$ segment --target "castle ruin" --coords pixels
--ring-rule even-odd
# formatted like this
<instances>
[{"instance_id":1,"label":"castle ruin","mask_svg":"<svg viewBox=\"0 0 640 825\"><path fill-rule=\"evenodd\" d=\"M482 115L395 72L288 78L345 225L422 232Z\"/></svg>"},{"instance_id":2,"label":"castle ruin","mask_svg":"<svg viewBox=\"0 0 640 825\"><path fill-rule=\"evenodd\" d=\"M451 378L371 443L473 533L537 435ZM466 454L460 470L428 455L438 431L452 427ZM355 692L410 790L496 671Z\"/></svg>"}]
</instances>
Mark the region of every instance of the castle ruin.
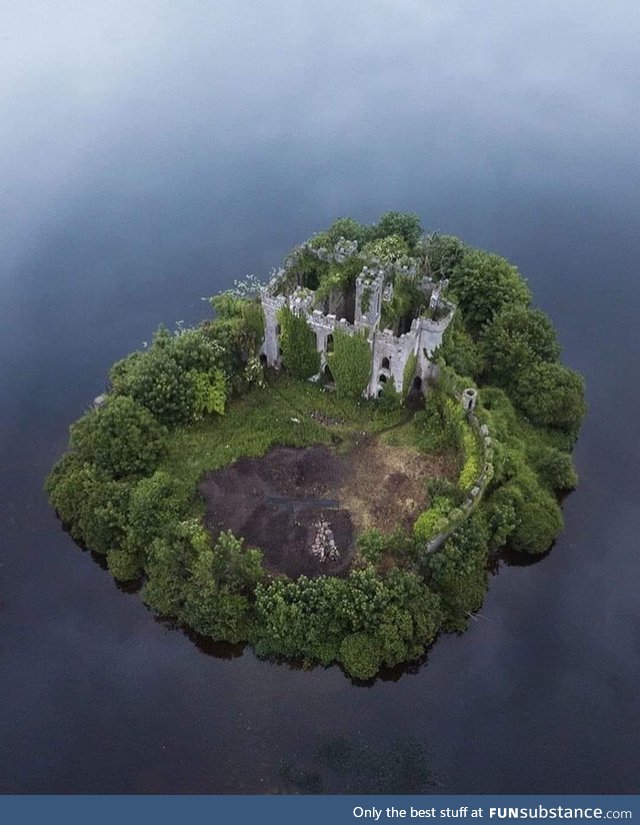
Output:
<instances>
[{"instance_id":1,"label":"castle ruin","mask_svg":"<svg viewBox=\"0 0 640 825\"><path fill-rule=\"evenodd\" d=\"M261 299L265 322L265 335L260 357L269 367L280 368L281 360L279 313L286 305L297 315L303 315L314 334L321 361L321 372L329 373L328 356L333 346L333 337L336 329L352 334L365 332L371 351L371 368L369 382L364 394L369 398L380 397L386 382L393 378L396 390L404 391L408 379L410 388L421 391L436 369L430 358L438 347L455 311L455 305L445 299L442 294L447 282L436 283L426 275L417 282L425 297L426 310L411 319L409 329L396 335L391 328L380 329L383 302L392 300L395 274L416 276L416 262L410 258L406 264L383 262L372 257L365 263L356 279L355 292L350 301L340 290L335 290L321 301L314 291L297 283L293 284L288 276L297 259L294 252L262 290ZM341 263L358 253L357 243L340 238L332 250L314 248L308 244L298 249L312 254L321 260ZM412 356L416 356L414 374L408 376L404 370Z\"/></svg>"}]
</instances>

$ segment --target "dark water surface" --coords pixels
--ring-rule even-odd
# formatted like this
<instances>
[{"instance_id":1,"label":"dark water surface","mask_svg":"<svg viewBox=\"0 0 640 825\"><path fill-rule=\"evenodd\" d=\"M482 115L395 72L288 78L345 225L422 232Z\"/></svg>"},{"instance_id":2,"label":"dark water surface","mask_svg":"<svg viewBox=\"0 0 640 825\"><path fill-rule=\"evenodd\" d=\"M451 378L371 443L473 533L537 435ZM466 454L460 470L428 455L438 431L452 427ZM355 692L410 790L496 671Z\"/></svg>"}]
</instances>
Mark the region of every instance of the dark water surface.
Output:
<instances>
[{"instance_id":1,"label":"dark water surface","mask_svg":"<svg viewBox=\"0 0 640 825\"><path fill-rule=\"evenodd\" d=\"M0 27L0 426L0 791L9 792L258 792L269 790L412 790L438 779L441 790L467 792L639 792L639 552L640 276L637 3L545 3L442 4L415 2L332 3L108 3L97 9L74 0L63 5L22 3ZM344 213L368 222L389 208L416 210L427 228L442 229L513 259L527 276L536 298L558 327L566 362L586 374L590 412L575 454L582 485L565 503L566 529L549 556L529 566L500 566L481 614L465 636L441 639L421 667L363 688L351 685L337 668L307 672L257 660L250 651L201 649L179 631L166 628L63 533L42 492L43 477L66 446L67 427L103 388L107 366L148 338L159 322L194 321L206 312L202 297L251 272L266 275L292 245Z\"/></svg>"}]
</instances>

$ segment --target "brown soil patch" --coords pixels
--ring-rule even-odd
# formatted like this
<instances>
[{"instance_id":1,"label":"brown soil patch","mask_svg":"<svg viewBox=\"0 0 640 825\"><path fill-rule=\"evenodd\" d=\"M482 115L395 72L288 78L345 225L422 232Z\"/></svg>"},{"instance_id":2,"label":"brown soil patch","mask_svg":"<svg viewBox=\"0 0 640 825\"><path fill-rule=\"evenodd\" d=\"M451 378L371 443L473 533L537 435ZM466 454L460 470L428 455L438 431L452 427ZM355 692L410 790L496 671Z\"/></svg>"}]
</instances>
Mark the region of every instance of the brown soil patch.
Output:
<instances>
[{"instance_id":1,"label":"brown soil patch","mask_svg":"<svg viewBox=\"0 0 640 825\"><path fill-rule=\"evenodd\" d=\"M272 572L285 574L291 577L342 574L350 568L354 553L356 532L372 526L387 532L398 526L409 528L428 501L425 483L432 476L452 476L456 468L442 458L420 454L407 448L385 445L375 436L365 436L345 453L337 453L324 445L303 449L279 447L258 459L241 459L219 471L206 474L198 487L206 502L205 524L214 534L227 529L244 538L247 544L263 549L265 566Z\"/></svg>"}]
</instances>

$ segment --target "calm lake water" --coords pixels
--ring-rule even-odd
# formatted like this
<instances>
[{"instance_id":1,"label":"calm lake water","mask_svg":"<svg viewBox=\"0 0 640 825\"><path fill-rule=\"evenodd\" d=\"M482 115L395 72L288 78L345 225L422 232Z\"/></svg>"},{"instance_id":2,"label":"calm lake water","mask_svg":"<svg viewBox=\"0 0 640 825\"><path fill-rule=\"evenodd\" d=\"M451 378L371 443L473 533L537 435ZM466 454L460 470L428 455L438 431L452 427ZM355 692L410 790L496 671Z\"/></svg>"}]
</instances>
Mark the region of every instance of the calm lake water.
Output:
<instances>
[{"instance_id":1,"label":"calm lake water","mask_svg":"<svg viewBox=\"0 0 640 825\"><path fill-rule=\"evenodd\" d=\"M374 1L367 10L354 2L234 4L111 2L100 9L72 0L63 9L26 2L0 28L0 208L0 660L0 792L140 792L409 791L433 787L446 792L638 792L640 507L638 494L640 382L639 171L637 3L577 4L565 2L477 4ZM248 273L266 275L291 246L342 214L373 222L386 209L415 210L426 228L446 231L511 258L527 276L537 302L557 324L566 362L586 375L590 411L575 453L582 484L565 502L566 529L549 555L533 564L499 567L483 608L465 636L441 638L422 665L363 687L353 686L337 668L302 671L257 660L249 649L202 649L182 633L159 622L63 533L42 492L44 475L66 446L68 426L102 390L108 365L149 338L158 323L194 322L208 311L200 300Z\"/></svg>"}]
</instances>

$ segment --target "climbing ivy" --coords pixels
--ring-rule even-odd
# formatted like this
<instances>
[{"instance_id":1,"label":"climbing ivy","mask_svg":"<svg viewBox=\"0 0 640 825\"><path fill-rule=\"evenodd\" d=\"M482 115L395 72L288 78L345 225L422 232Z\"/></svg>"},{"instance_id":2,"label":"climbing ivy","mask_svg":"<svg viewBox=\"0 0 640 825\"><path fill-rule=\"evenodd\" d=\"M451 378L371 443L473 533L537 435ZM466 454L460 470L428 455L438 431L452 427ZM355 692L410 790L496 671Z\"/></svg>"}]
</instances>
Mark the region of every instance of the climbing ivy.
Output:
<instances>
[{"instance_id":1,"label":"climbing ivy","mask_svg":"<svg viewBox=\"0 0 640 825\"><path fill-rule=\"evenodd\" d=\"M402 393L405 398L408 396L417 367L417 356L415 353L411 353L406 362L403 373L403 378Z\"/></svg>"},{"instance_id":2,"label":"climbing ivy","mask_svg":"<svg viewBox=\"0 0 640 825\"><path fill-rule=\"evenodd\" d=\"M369 343L364 333L358 333L351 335L337 328L334 335L334 351L328 355L330 369L335 381L337 394L344 397L360 397L368 386L371 370L371 351Z\"/></svg>"},{"instance_id":3,"label":"climbing ivy","mask_svg":"<svg viewBox=\"0 0 640 825\"><path fill-rule=\"evenodd\" d=\"M282 351L282 360L285 367L295 376L303 380L319 373L320 367L320 356L316 348L315 336L304 316L293 313L289 307L285 306L278 314L278 319L281 326L281 334L280 339Z\"/></svg>"}]
</instances>

